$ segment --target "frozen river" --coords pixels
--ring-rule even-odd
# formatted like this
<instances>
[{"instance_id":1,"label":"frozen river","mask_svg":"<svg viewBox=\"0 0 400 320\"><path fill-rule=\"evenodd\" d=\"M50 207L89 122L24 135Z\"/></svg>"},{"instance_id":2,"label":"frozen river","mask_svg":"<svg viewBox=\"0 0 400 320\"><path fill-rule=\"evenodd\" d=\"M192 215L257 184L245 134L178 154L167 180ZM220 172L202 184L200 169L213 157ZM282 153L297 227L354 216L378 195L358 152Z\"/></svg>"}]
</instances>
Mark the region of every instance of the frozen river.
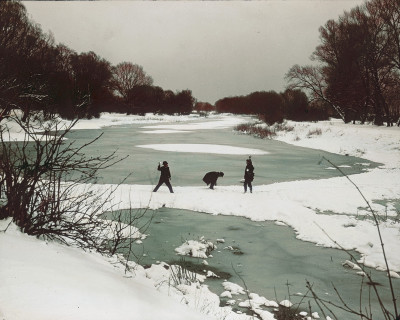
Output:
<instances>
[{"instance_id":1,"label":"frozen river","mask_svg":"<svg viewBox=\"0 0 400 320\"><path fill-rule=\"evenodd\" d=\"M201 129L182 132L178 130L170 130L166 133L162 129L146 128L142 123L128 126L107 127L101 130L79 130L71 133L69 137L83 143L98 136L103 131L103 135L99 141L85 149L88 155L106 154L117 150L117 154L121 158L129 154L129 157L111 168L101 172L100 183L118 183L128 175L132 174L125 183L134 184L156 184L159 174L157 170L157 164L161 161L168 160L172 176L172 185L177 186L195 186L204 185L202 178L207 171L221 171L225 173L224 177L218 180L220 185L237 185L244 174L245 160L255 150L258 154L252 154L253 163L255 167L255 185L286 181L327 178L341 175L337 170L332 170L331 166L325 162L320 163L321 157L324 156L341 168L345 172L349 174L359 173L376 165L368 161L362 159L329 153L319 150L297 147L273 140L263 140L235 133L230 129ZM183 151L164 151L151 148L155 144L159 145L176 144ZM238 154L235 149L230 153L232 147L239 148L242 153ZM207 145L210 152L204 151L203 145Z\"/></svg>"}]
</instances>

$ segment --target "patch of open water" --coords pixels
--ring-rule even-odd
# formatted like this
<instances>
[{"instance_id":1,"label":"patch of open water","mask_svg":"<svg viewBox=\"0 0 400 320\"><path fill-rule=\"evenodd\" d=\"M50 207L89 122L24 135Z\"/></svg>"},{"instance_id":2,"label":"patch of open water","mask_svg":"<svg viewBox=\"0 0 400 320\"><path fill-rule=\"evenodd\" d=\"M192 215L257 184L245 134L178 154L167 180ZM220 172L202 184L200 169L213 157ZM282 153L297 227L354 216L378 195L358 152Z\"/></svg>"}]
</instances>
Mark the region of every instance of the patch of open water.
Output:
<instances>
[{"instance_id":1,"label":"patch of open water","mask_svg":"<svg viewBox=\"0 0 400 320\"><path fill-rule=\"evenodd\" d=\"M249 291L279 302L287 298L297 304L301 299L298 293L306 294L306 280L313 284L315 291L323 298L333 301L338 301L333 286L338 289L344 300L356 309L359 309L359 300L362 277L353 270L342 266L343 261L350 260L349 254L341 250L320 247L310 243L297 240L294 232L290 227L277 225L272 222L255 222L245 218L229 216L212 215L184 210L162 208L155 211L148 210L146 214L148 218L153 217L152 221L145 233L149 235L142 245L136 245L134 249L137 256L141 256L140 263L144 265L152 264L162 261L173 264L182 262L182 257L175 252L175 248L179 247L187 240L198 240L202 237L216 244L217 248L207 260L208 265L203 264L203 259L184 256L184 262L189 263L199 271L210 270L215 273L224 275L229 281L244 286L242 279ZM380 295L386 305L390 305L390 297L388 285L388 279L384 273L368 269L372 273L374 281L379 283ZM219 295L224 291L222 284L223 279L209 279L205 282L213 292ZM334 310L339 319L358 319L358 318L338 310ZM368 306L368 291L370 287L364 284L363 293L364 307ZM302 302L302 308L308 311L308 298ZM234 296L239 302L247 299L246 295ZM376 300L372 298L374 313L378 315ZM400 283L396 279L395 284L396 293L400 293ZM225 243L217 243L217 239L224 239ZM319 311L312 301L313 311ZM351 252L354 256L358 257L357 253Z\"/></svg>"}]
</instances>

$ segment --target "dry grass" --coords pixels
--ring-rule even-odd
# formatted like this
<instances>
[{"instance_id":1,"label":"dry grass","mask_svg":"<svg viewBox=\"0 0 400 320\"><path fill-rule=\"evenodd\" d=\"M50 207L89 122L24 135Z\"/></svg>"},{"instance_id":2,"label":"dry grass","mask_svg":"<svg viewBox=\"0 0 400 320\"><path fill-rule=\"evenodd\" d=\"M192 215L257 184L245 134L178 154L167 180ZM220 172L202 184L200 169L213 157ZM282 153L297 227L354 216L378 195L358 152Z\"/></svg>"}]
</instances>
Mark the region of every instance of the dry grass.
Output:
<instances>
[{"instance_id":1,"label":"dry grass","mask_svg":"<svg viewBox=\"0 0 400 320\"><path fill-rule=\"evenodd\" d=\"M233 129L242 133L251 135L262 139L267 138L271 138L277 134L268 127L263 127L259 126L255 123L246 123L244 124L239 124Z\"/></svg>"},{"instance_id":2,"label":"dry grass","mask_svg":"<svg viewBox=\"0 0 400 320\"><path fill-rule=\"evenodd\" d=\"M278 134L276 133L282 131L286 132L290 132L294 130L294 127L289 125L285 122L281 123L276 123L272 126L268 126L262 123L256 122L248 122L250 123L239 124L233 129L242 133L251 135L255 137L263 139L266 138L272 138Z\"/></svg>"},{"instance_id":3,"label":"dry grass","mask_svg":"<svg viewBox=\"0 0 400 320\"><path fill-rule=\"evenodd\" d=\"M322 135L322 130L320 128L316 128L311 130L307 133L306 137L307 136L308 138L315 135Z\"/></svg>"}]
</instances>

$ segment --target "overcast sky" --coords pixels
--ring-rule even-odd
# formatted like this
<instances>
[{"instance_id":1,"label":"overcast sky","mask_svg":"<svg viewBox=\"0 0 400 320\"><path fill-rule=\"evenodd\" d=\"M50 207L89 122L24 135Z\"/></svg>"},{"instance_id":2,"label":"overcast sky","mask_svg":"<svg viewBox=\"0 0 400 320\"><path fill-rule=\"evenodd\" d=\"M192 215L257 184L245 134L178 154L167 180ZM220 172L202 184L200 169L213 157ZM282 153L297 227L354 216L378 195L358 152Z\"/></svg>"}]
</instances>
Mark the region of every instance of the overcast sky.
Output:
<instances>
[{"instance_id":1,"label":"overcast sky","mask_svg":"<svg viewBox=\"0 0 400 320\"><path fill-rule=\"evenodd\" d=\"M141 65L154 80L154 84L173 91L190 89L197 100L212 102L227 96L245 95L255 91L266 90L284 91L285 86L284 75L293 64L309 64L309 57L319 42L318 28L329 19L337 19L343 12L364 2L361 0L278 0L274 1L117 1L29 1L24 3L31 18L41 25L45 32L52 31L57 43L63 43L78 52L92 51L114 64L125 61Z\"/></svg>"}]
</instances>

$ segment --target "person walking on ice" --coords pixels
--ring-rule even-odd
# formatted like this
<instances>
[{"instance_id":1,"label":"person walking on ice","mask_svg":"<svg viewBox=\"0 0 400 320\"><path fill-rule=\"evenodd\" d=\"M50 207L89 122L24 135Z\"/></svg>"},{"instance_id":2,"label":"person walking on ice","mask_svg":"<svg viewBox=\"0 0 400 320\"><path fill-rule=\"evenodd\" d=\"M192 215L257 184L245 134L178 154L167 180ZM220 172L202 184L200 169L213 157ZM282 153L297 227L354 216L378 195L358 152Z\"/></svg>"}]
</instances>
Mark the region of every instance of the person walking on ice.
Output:
<instances>
[{"instance_id":1,"label":"person walking on ice","mask_svg":"<svg viewBox=\"0 0 400 320\"><path fill-rule=\"evenodd\" d=\"M244 175L244 190L245 194L247 191L247 187L249 187L250 193L252 193L252 182L254 179L254 167L252 163L251 157L249 155L249 157L246 161L246 165Z\"/></svg>"},{"instance_id":2,"label":"person walking on ice","mask_svg":"<svg viewBox=\"0 0 400 320\"><path fill-rule=\"evenodd\" d=\"M211 171L213 172L209 172L203 177L203 181L208 185L210 185L209 189L214 189L214 186L217 185L217 181L218 177L223 177L224 175L224 173L223 172L219 172Z\"/></svg>"},{"instance_id":3,"label":"person walking on ice","mask_svg":"<svg viewBox=\"0 0 400 320\"><path fill-rule=\"evenodd\" d=\"M168 164L168 162L164 160L161 167L161 161L158 165L157 171L161 171L159 181L157 185L154 189L153 192L157 192L157 191L164 182L169 189L170 193L174 193L172 187L171 182L170 184L171 176L170 170Z\"/></svg>"}]
</instances>

